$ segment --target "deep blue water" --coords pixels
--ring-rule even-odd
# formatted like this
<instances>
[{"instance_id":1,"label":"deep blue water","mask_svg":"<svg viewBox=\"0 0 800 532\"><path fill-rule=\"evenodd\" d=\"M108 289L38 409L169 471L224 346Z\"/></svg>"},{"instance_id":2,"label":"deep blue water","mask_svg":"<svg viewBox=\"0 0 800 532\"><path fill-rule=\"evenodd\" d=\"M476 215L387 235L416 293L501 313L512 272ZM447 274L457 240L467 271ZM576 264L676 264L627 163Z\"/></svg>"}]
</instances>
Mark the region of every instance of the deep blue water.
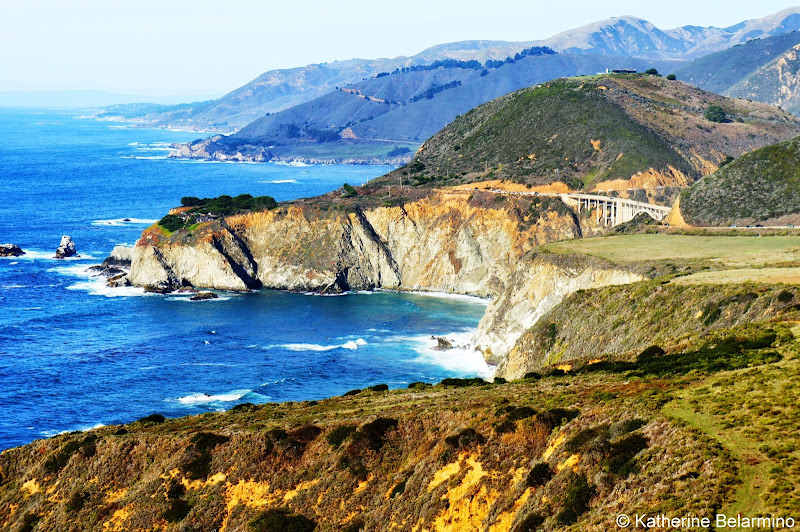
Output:
<instances>
[{"instance_id":1,"label":"deep blue water","mask_svg":"<svg viewBox=\"0 0 800 532\"><path fill-rule=\"evenodd\" d=\"M165 144L197 139L198 133L132 128L63 113L0 110L0 243L13 242L28 252L25 257L0 259L0 450L64 431L132 421L155 412L171 417L225 409L238 403L319 399L381 382L398 388L416 380L435 382L449 376L488 375L480 355L463 348L437 354L429 336L443 334L464 343L484 312L484 304L471 300L385 292L326 297L268 291L246 294L222 294L221 299L194 303L181 296L145 295L136 289L111 290L85 272L86 267L100 262L116 244L135 242L142 229L179 202L180 196L269 195L281 200L324 193L347 182L359 184L388 171L387 167L347 166L290 167L271 164L208 163L165 159ZM63 233L73 237L82 259L58 261L51 258Z\"/></svg>"}]
</instances>

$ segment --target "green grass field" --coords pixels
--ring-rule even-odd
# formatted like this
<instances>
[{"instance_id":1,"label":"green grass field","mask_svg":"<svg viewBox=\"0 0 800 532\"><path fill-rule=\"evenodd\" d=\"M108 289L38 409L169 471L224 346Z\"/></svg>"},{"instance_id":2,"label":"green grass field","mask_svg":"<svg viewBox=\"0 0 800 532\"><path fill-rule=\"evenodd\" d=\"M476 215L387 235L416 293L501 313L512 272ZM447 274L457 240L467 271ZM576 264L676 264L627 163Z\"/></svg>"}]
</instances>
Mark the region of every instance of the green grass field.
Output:
<instances>
[{"instance_id":1,"label":"green grass field","mask_svg":"<svg viewBox=\"0 0 800 532\"><path fill-rule=\"evenodd\" d=\"M617 263L626 263L656 261L706 261L724 268L748 268L770 266L796 266L800 258L800 236L698 236L655 234L638 234L567 241L550 244L542 247L542 251L561 254L575 253L595 256Z\"/></svg>"}]
</instances>

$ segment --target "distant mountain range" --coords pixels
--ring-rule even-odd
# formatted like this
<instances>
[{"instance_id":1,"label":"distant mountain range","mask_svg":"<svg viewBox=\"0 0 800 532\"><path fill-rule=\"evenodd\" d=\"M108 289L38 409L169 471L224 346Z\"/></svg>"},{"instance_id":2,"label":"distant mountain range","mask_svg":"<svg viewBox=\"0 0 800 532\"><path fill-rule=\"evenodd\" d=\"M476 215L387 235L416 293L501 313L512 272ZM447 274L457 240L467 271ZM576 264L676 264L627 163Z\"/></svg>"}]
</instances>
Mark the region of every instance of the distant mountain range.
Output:
<instances>
[{"instance_id":1,"label":"distant mountain range","mask_svg":"<svg viewBox=\"0 0 800 532\"><path fill-rule=\"evenodd\" d=\"M680 69L677 73L679 78L704 89L729 96L753 100L778 106L795 114L800 114L800 61L797 56L800 51L800 32L794 31L788 33L767 38L753 40L741 45L700 58Z\"/></svg>"},{"instance_id":2,"label":"distant mountain range","mask_svg":"<svg viewBox=\"0 0 800 532\"><path fill-rule=\"evenodd\" d=\"M172 106L117 106L104 110L102 116L117 116L149 125L223 131L229 132L241 128L267 113L274 113L315 99L334 90L399 68L430 63L437 60L452 59L467 61L502 60L532 46L547 46L560 53L572 55L594 55L639 58L653 60L692 60L756 38L764 38L800 29L800 7L794 7L763 18L750 20L725 28L686 26L670 30L662 30L645 20L634 17L616 17L564 32L545 40L522 42L490 41L467 41L438 45L427 49L414 56L389 59L355 59L266 72L254 80L218 99Z\"/></svg>"}]
</instances>

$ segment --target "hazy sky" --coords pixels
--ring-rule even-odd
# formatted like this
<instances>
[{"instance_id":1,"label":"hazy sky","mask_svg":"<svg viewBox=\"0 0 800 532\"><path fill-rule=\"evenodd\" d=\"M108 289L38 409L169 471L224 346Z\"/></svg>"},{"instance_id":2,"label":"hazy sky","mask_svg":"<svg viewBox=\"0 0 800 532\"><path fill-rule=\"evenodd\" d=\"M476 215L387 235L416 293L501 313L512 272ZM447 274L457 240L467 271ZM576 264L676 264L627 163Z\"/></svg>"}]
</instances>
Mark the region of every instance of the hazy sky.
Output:
<instances>
[{"instance_id":1,"label":"hazy sky","mask_svg":"<svg viewBox=\"0 0 800 532\"><path fill-rule=\"evenodd\" d=\"M674 0L647 3L640 0L545 1L495 0L407 0L398 2L351 0L300 0L276 2L272 0L0 0L0 91L39 90L99 90L140 96L157 101L177 101L218 96L247 82L267 70L356 57L390 57L414 54L433 44L471 39L536 40L594 21L621 15L640 16L665 29L688 24L723 27L751 18L758 18L792 6L792 2L769 0L730 0L726 1Z\"/></svg>"}]
</instances>

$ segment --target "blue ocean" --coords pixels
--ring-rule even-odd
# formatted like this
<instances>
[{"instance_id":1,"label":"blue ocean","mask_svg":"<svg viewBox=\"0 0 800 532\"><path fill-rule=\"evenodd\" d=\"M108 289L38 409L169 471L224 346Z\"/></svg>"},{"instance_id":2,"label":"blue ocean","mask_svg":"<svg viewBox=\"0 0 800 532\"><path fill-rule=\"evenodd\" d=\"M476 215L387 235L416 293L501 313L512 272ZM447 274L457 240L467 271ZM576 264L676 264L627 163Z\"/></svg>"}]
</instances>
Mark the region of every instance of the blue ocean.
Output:
<instances>
[{"instance_id":1,"label":"blue ocean","mask_svg":"<svg viewBox=\"0 0 800 532\"><path fill-rule=\"evenodd\" d=\"M462 346L469 339L485 309L485 303L476 299L389 292L359 293L330 297L278 292L224 293L216 300L192 302L185 296L145 294L136 288L109 289L85 269L102 261L116 244L134 244L141 231L179 203L181 196L213 197L223 194L271 195L279 201L324 193L347 183L360 184L389 170L386 166L292 166L272 164L217 163L168 159L169 144L197 139L198 133L139 128L56 111L0 110L0 243L16 243L28 253L20 258L0 258L0 450L64 432L132 421L156 412L171 417L228 409L236 404L320 399L383 382L396 389L414 381L436 382L450 376L488 376L491 372L478 353L465 348L437 353L431 335L446 336ZM81 257L60 261L52 258L62 235L71 235Z\"/></svg>"}]
</instances>

